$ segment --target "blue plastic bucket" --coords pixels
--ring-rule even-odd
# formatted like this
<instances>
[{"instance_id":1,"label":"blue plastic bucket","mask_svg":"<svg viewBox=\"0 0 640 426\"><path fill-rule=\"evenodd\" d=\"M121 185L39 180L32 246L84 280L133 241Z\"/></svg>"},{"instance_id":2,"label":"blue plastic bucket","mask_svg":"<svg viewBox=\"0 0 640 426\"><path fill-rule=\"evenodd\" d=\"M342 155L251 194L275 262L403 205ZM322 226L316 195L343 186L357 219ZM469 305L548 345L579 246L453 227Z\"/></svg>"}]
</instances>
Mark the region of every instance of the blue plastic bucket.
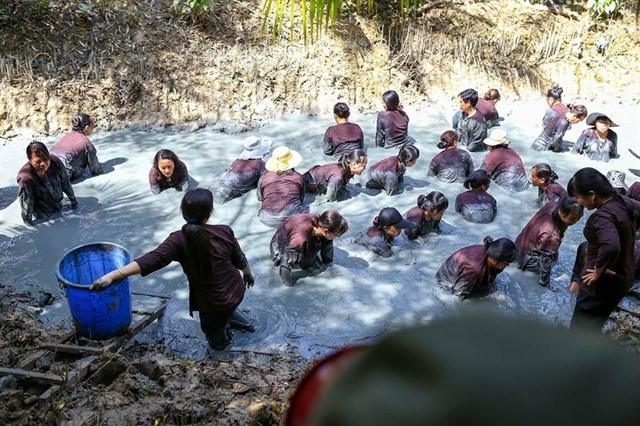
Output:
<instances>
[{"instance_id":1,"label":"blue plastic bucket","mask_svg":"<svg viewBox=\"0 0 640 426\"><path fill-rule=\"evenodd\" d=\"M126 249L118 245L107 242L98 242L76 247L69 251L57 264L56 273L59 283L64 287L75 327L79 336L95 340L103 340L126 333L132 320L132 306L129 279L127 278L105 289L95 291L89 290L89 286L99 277L131 262L131 256Z\"/></svg>"}]
</instances>

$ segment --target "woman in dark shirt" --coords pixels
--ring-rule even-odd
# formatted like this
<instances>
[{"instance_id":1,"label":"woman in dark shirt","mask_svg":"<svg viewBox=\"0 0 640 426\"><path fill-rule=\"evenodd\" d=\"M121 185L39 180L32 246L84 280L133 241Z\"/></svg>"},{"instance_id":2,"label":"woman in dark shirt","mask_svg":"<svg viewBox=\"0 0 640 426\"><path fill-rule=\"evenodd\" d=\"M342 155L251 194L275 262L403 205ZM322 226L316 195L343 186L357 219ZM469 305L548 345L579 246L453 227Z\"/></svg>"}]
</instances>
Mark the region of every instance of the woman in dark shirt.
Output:
<instances>
[{"instance_id":1,"label":"woman in dark shirt","mask_svg":"<svg viewBox=\"0 0 640 426\"><path fill-rule=\"evenodd\" d=\"M474 168L473 160L467 151L457 148L458 137L456 131L448 130L441 134L437 147L443 151L437 154L431 161L428 172L428 176L435 176L441 181L448 183L457 182L455 181L463 182L473 172Z\"/></svg>"},{"instance_id":2,"label":"woman in dark shirt","mask_svg":"<svg viewBox=\"0 0 640 426\"><path fill-rule=\"evenodd\" d=\"M259 220L266 226L277 227L288 218L297 214L308 212L308 208L303 205L305 186L304 177L293 168L302 161L301 154L286 147L282 146L274 149L271 157L265 165L267 172L262 175L258 183L257 194L258 199L261 203L261 207L258 213Z\"/></svg>"},{"instance_id":3,"label":"woman in dark shirt","mask_svg":"<svg viewBox=\"0 0 640 426\"><path fill-rule=\"evenodd\" d=\"M375 143L377 147L392 148L398 148L408 144L415 144L415 140L408 135L408 129L409 117L403 110L398 94L394 90L389 90L382 95L382 101L385 111L380 112L377 117L376 136Z\"/></svg>"},{"instance_id":4,"label":"woman in dark shirt","mask_svg":"<svg viewBox=\"0 0 640 426\"><path fill-rule=\"evenodd\" d=\"M455 208L456 212L460 213L466 221L474 223L492 223L497 214L497 202L494 197L487 193L491 181L489 176L485 170L480 169L473 172L464 182L464 187L470 190L460 194L456 197Z\"/></svg>"},{"instance_id":5,"label":"woman in dark shirt","mask_svg":"<svg viewBox=\"0 0 640 426\"><path fill-rule=\"evenodd\" d=\"M365 247L374 253L383 257L388 258L392 256L392 244L395 237L399 236L402 230L411 226L411 222L405 220L396 208L388 207L381 210L378 216L374 218L372 226L366 230L357 235L354 242Z\"/></svg>"},{"instance_id":6,"label":"woman in dark shirt","mask_svg":"<svg viewBox=\"0 0 640 426\"><path fill-rule=\"evenodd\" d=\"M554 86L548 90L546 98L546 102L549 108L545 113L542 120L543 126L546 126L549 122L558 117L564 117L568 110L567 106L563 104L561 96L563 92L563 88L558 86Z\"/></svg>"},{"instance_id":7,"label":"woman in dark shirt","mask_svg":"<svg viewBox=\"0 0 640 426\"><path fill-rule=\"evenodd\" d=\"M225 225L207 225L213 211L213 196L210 190L199 188L187 192L181 201L181 211L186 223L181 230L173 232L154 250L136 259L127 265L111 272L96 280L91 288L96 290L104 288L129 276L140 274L145 276L168 265L174 260L180 263L189 283L189 310L191 316L194 310L199 312L201 328L207 338L210 347L221 350L231 343L232 335L229 329L229 320L243 299L245 290L254 284L254 277L246 258L237 241L231 228Z\"/></svg>"},{"instance_id":8,"label":"woman in dark shirt","mask_svg":"<svg viewBox=\"0 0 640 426\"><path fill-rule=\"evenodd\" d=\"M436 281L448 285L452 293L464 300L472 296L482 296L487 294L493 285L498 274L504 270L516 258L516 248L514 243L506 238L501 238L495 241L490 237L486 236L483 245L476 245L463 248L452 254L443 264L436 274Z\"/></svg>"},{"instance_id":9,"label":"woman in dark shirt","mask_svg":"<svg viewBox=\"0 0 640 426\"><path fill-rule=\"evenodd\" d=\"M334 109L334 118L337 124L328 128L325 133L323 141L323 150L325 155L330 155L339 156L357 149L364 149L364 138L362 130L359 125L349 122L350 110L346 103L340 102L335 104Z\"/></svg>"},{"instance_id":10,"label":"woman in dark shirt","mask_svg":"<svg viewBox=\"0 0 640 426\"><path fill-rule=\"evenodd\" d=\"M440 222L449 204L447 198L440 192L434 191L426 195L420 195L417 200L417 206L405 213L405 217L412 225L408 228L404 230L405 234L410 240L414 240L420 236L424 236L431 232L441 233Z\"/></svg>"},{"instance_id":11,"label":"woman in dark shirt","mask_svg":"<svg viewBox=\"0 0 640 426\"><path fill-rule=\"evenodd\" d=\"M152 167L149 173L149 182L151 190L154 194L158 194L166 189L173 188L177 191L186 191L189 185L187 168L185 164L179 160L177 156L173 151L166 149L161 149L155 154Z\"/></svg>"},{"instance_id":12,"label":"woman in dark shirt","mask_svg":"<svg viewBox=\"0 0 640 426\"><path fill-rule=\"evenodd\" d=\"M72 119L72 131L64 135L51 149L51 153L57 156L64 164L70 180L74 180L82 176L86 168L88 168L92 176L99 175L103 171L102 166L98 159L96 149L88 138L92 135L95 127L95 121L87 114L81 113Z\"/></svg>"},{"instance_id":13,"label":"woman in dark shirt","mask_svg":"<svg viewBox=\"0 0 640 426\"><path fill-rule=\"evenodd\" d=\"M515 241L517 248L517 262L520 269L540 274L538 282L541 286L549 287L552 266L557 261L560 244L568 227L575 224L583 217L583 207L577 203L577 199L565 195L556 202L549 203L540 209L530 220L517 237Z\"/></svg>"},{"instance_id":14,"label":"woman in dark shirt","mask_svg":"<svg viewBox=\"0 0 640 426\"><path fill-rule=\"evenodd\" d=\"M305 180L305 188L308 193L326 194L327 201L335 201L340 191L344 190L350 179L355 175L361 175L366 168L368 159L366 153L360 149L345 153L341 156L338 163L334 163L314 166L303 175Z\"/></svg>"},{"instance_id":15,"label":"woman in dark shirt","mask_svg":"<svg viewBox=\"0 0 640 426\"><path fill-rule=\"evenodd\" d=\"M256 188L259 178L266 171L264 157L270 152L271 146L271 141L263 141L257 137L247 137L244 142L244 149L238 157L222 175L217 181L213 189L216 201L223 204L233 199L240 197L251 190Z\"/></svg>"},{"instance_id":16,"label":"woman in dark shirt","mask_svg":"<svg viewBox=\"0 0 640 426\"><path fill-rule=\"evenodd\" d=\"M392 156L380 161L369 168L365 182L366 188L379 189L384 189L387 195L392 195L402 182L407 168L414 166L420 154L418 148L412 145L407 145L401 148L397 156Z\"/></svg>"},{"instance_id":17,"label":"woman in dark shirt","mask_svg":"<svg viewBox=\"0 0 640 426\"><path fill-rule=\"evenodd\" d=\"M491 135L483 141L489 148L489 152L485 156L482 164L480 168L486 170L490 177L500 186L512 192L520 192L526 190L529 185L529 181L524 166L520 157L515 151L508 146L510 142L505 131L501 129L494 129Z\"/></svg>"},{"instance_id":18,"label":"woman in dark shirt","mask_svg":"<svg viewBox=\"0 0 640 426\"><path fill-rule=\"evenodd\" d=\"M284 285L289 287L294 285L294 280L291 274L293 268L308 270L330 264L333 260L333 239L342 235L348 230L348 222L335 210L328 210L319 215L305 213L297 215L286 220L283 224L279 226L271 241L270 248L272 260L275 266L279 266L279 273Z\"/></svg>"},{"instance_id":19,"label":"woman in dark shirt","mask_svg":"<svg viewBox=\"0 0 640 426\"><path fill-rule=\"evenodd\" d=\"M547 120L541 133L534 141L530 148L537 151L545 151L550 150L556 152L564 152L563 138L565 133L569 129L571 124L575 124L585 119L588 113L586 107L582 105L578 105L568 104L567 111L564 115L551 115Z\"/></svg>"},{"instance_id":20,"label":"woman in dark shirt","mask_svg":"<svg viewBox=\"0 0 640 426\"><path fill-rule=\"evenodd\" d=\"M589 115L586 120L586 124L592 127L583 131L572 149L572 153L577 154L581 154L594 161L608 162L610 158L617 158L617 144L618 140L617 135L610 127L618 127L609 117L601 113L596 112Z\"/></svg>"},{"instance_id":21,"label":"woman in dark shirt","mask_svg":"<svg viewBox=\"0 0 640 426\"><path fill-rule=\"evenodd\" d=\"M538 197L537 202L539 209L550 202L558 201L562 196L566 195L566 190L557 182L558 176L547 163L538 163L532 167L530 171L531 177L531 182L534 187L538 187Z\"/></svg>"},{"instance_id":22,"label":"woman in dark shirt","mask_svg":"<svg viewBox=\"0 0 640 426\"><path fill-rule=\"evenodd\" d=\"M568 185L569 194L576 197L579 204L590 210L595 210L587 220L583 233L588 243L586 259L578 280L579 290L570 327L585 327L600 330L614 309L630 288L634 278L635 270L634 247L636 228L640 214L640 202L617 193L602 173L592 168L584 168L575 173Z\"/></svg>"}]
</instances>

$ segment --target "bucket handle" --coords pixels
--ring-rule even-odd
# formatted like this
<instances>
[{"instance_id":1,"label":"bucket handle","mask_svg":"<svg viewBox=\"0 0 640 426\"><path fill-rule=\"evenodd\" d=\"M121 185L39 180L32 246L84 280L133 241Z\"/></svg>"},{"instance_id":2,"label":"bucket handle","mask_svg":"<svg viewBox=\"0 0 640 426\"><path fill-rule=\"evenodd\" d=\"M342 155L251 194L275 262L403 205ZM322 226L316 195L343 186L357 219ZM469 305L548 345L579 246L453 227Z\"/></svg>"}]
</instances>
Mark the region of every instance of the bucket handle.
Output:
<instances>
[{"instance_id":1,"label":"bucket handle","mask_svg":"<svg viewBox=\"0 0 640 426\"><path fill-rule=\"evenodd\" d=\"M66 298L68 297L68 291L66 287L63 283L64 282L58 281L60 293Z\"/></svg>"}]
</instances>

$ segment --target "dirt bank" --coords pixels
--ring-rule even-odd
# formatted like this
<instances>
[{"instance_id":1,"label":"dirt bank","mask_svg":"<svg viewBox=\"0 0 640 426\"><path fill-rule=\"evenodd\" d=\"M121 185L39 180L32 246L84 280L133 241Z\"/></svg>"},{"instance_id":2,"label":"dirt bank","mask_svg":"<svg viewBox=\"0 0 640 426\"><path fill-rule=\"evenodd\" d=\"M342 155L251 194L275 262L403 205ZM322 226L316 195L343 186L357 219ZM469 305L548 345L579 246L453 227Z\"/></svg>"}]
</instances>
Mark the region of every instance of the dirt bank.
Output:
<instances>
[{"instance_id":1,"label":"dirt bank","mask_svg":"<svg viewBox=\"0 0 640 426\"><path fill-rule=\"evenodd\" d=\"M605 26L593 24L581 3L569 9L553 9L524 2L443 2L409 24L382 26L377 19L352 14L344 18L332 34L320 38L315 44L305 46L294 32L292 42L286 31L274 40L261 31L262 19L258 0L219 1L195 25L189 15L172 9L170 1L82 2L49 0L49 7L41 7L37 0L1 3L0 8L0 54L0 135L11 136L13 128L30 127L42 133L58 133L68 128L71 116L80 110L95 114L102 129L114 129L129 125L165 126L185 122L192 131L220 120L233 120L245 126L257 126L269 118L298 109L312 114L329 111L337 100L344 100L361 112L379 109L379 95L390 87L399 90L405 103L450 102L460 90L470 86L482 91L491 86L498 87L506 98L539 96L554 81L564 87L567 101L573 98L636 102L640 100L639 74L640 36L632 13ZM604 54L597 53L595 44L603 34L608 39Z\"/></svg>"}]
</instances>

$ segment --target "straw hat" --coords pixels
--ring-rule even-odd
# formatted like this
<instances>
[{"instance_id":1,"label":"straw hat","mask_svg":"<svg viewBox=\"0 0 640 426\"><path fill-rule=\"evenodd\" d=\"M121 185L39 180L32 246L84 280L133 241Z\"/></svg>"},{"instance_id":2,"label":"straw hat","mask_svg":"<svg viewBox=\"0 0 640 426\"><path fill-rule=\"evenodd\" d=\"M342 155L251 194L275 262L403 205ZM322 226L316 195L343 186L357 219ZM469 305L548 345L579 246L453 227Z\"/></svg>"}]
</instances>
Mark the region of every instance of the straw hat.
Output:
<instances>
[{"instance_id":1,"label":"straw hat","mask_svg":"<svg viewBox=\"0 0 640 426\"><path fill-rule=\"evenodd\" d=\"M265 166L268 171L277 172L281 172L289 170L295 167L301 162L302 158L300 154L297 151L291 150L287 147L283 146L279 146L273 150L271 158L267 161Z\"/></svg>"},{"instance_id":2,"label":"straw hat","mask_svg":"<svg viewBox=\"0 0 640 426\"><path fill-rule=\"evenodd\" d=\"M261 158L265 155L269 153L271 148L271 141L262 141L259 137L254 136L245 138L244 143L244 149L238 157L238 159L244 160Z\"/></svg>"},{"instance_id":3,"label":"straw hat","mask_svg":"<svg viewBox=\"0 0 640 426\"><path fill-rule=\"evenodd\" d=\"M599 118L604 118L611 122L610 127L617 127L619 126L615 123L605 114L597 112L592 112L594 113L589 114L587 118L586 119L586 124L590 126L591 126L595 125L595 121Z\"/></svg>"},{"instance_id":4,"label":"straw hat","mask_svg":"<svg viewBox=\"0 0 640 426\"><path fill-rule=\"evenodd\" d=\"M487 146L507 145L511 142L507 137L507 133L501 129L494 129L491 133L489 137L484 139L484 144L489 145Z\"/></svg>"},{"instance_id":5,"label":"straw hat","mask_svg":"<svg viewBox=\"0 0 640 426\"><path fill-rule=\"evenodd\" d=\"M611 185L616 189L623 188L625 191L629 189L625 181L626 176L624 172L616 170L612 170L607 173L607 178Z\"/></svg>"}]
</instances>

